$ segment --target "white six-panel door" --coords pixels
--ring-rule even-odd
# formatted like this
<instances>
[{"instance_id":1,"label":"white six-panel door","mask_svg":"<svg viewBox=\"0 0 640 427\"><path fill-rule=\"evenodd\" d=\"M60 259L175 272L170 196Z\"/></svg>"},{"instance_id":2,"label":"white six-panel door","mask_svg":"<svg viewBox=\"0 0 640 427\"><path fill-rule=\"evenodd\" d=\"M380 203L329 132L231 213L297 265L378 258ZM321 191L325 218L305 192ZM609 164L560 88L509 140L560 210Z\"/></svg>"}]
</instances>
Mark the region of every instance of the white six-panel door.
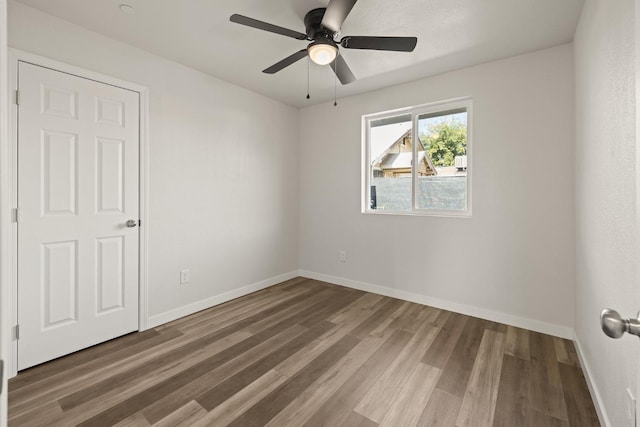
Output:
<instances>
[{"instance_id":1,"label":"white six-panel door","mask_svg":"<svg viewBox=\"0 0 640 427\"><path fill-rule=\"evenodd\" d=\"M18 117L18 318L19 329L18 350L18 369L23 369L119 336L138 329L138 227L126 227L127 220L139 221L139 93L20 61L18 75L19 96Z\"/></svg>"}]
</instances>

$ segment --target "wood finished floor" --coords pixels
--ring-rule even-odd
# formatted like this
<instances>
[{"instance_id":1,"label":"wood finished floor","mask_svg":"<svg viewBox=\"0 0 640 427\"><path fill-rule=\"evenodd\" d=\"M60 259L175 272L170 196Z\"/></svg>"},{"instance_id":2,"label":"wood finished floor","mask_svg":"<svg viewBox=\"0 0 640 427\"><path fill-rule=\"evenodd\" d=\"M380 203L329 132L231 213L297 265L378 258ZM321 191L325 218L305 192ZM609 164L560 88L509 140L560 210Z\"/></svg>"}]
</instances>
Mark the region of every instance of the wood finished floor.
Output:
<instances>
[{"instance_id":1,"label":"wood finished floor","mask_svg":"<svg viewBox=\"0 0 640 427\"><path fill-rule=\"evenodd\" d=\"M599 424L572 342L545 335L429 307L302 278L298 278L148 331L126 336L22 372L9 383L9 426L18 426L306 426L510 426L595 426Z\"/></svg>"}]
</instances>

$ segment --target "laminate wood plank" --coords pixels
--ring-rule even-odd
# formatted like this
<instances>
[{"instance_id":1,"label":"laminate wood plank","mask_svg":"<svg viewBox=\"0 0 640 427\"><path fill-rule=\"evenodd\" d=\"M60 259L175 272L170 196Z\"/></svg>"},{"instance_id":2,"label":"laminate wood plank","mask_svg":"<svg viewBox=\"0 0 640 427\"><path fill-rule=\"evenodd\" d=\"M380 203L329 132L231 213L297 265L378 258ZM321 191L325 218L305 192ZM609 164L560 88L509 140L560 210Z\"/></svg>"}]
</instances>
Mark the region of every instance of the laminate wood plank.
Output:
<instances>
[{"instance_id":1,"label":"laminate wood plank","mask_svg":"<svg viewBox=\"0 0 640 427\"><path fill-rule=\"evenodd\" d=\"M421 362L441 369L444 369L462 333L469 318L460 314L454 313L448 317L448 319L438 334L433 344L426 353Z\"/></svg>"},{"instance_id":2,"label":"laminate wood plank","mask_svg":"<svg viewBox=\"0 0 640 427\"><path fill-rule=\"evenodd\" d=\"M21 371L19 376L9 379L8 384L13 393L21 388L28 385L32 385L37 382L48 379L55 375L63 375L67 371L90 362L94 362L104 356L118 352L120 350L142 345L144 342L162 336L159 332L152 329L139 333L132 333L86 349L26 370Z\"/></svg>"},{"instance_id":3,"label":"laminate wood plank","mask_svg":"<svg viewBox=\"0 0 640 427\"><path fill-rule=\"evenodd\" d=\"M163 334L150 335L150 338L137 343L127 341L131 344L129 348L118 349L109 354L105 354L94 361L89 361L82 363L58 373L53 373L49 376L36 379L16 390L10 387L9 407L11 411L20 412L20 407L35 399L46 399L48 394L51 398L62 393L67 394L80 388L78 387L73 388L73 383L62 380L68 378L77 378L81 379L77 384L86 383L90 379L94 381L104 379L125 367L134 365L147 355L151 354L158 355L158 346L168 347L176 343L187 343L187 338L178 331L168 331ZM42 367L48 372L49 363Z\"/></svg>"},{"instance_id":4,"label":"laminate wood plank","mask_svg":"<svg viewBox=\"0 0 640 427\"><path fill-rule=\"evenodd\" d=\"M213 372L218 373L222 371L225 364L236 359L240 360L238 370L251 363L259 357L259 353L266 351L270 348L276 348L303 332L307 329L295 324L279 334L276 326L262 335L256 334L216 354L190 366L129 398L121 403L114 405L79 424L83 427L104 425L106 423L114 423L159 401L176 390L192 383L196 385L202 382L202 378ZM229 375L235 373L231 371Z\"/></svg>"},{"instance_id":5,"label":"laminate wood plank","mask_svg":"<svg viewBox=\"0 0 640 427\"><path fill-rule=\"evenodd\" d=\"M427 324L433 327L441 329L442 325L438 325L438 319L441 313L441 310L431 307L427 306L423 306L423 309L419 315L417 319L416 324L410 327L406 330L410 332L416 332L422 325Z\"/></svg>"},{"instance_id":6,"label":"laminate wood plank","mask_svg":"<svg viewBox=\"0 0 640 427\"><path fill-rule=\"evenodd\" d=\"M418 421L417 426L422 427L449 427L454 426L462 403L462 398L455 396L436 388L433 392L427 404Z\"/></svg>"},{"instance_id":7,"label":"laminate wood plank","mask_svg":"<svg viewBox=\"0 0 640 427\"><path fill-rule=\"evenodd\" d=\"M560 338L554 337L553 339L556 356L558 362L568 364L577 367L581 366L580 365L576 351L573 342Z\"/></svg>"},{"instance_id":8,"label":"laminate wood plank","mask_svg":"<svg viewBox=\"0 0 640 427\"><path fill-rule=\"evenodd\" d=\"M135 414L127 418L114 425L114 427L149 427L152 425L144 417L143 415L139 414Z\"/></svg>"},{"instance_id":9,"label":"laminate wood plank","mask_svg":"<svg viewBox=\"0 0 640 427\"><path fill-rule=\"evenodd\" d=\"M359 339L364 339L387 319L394 312L401 306L403 302L399 300L391 298L381 300L385 303L381 306L355 329L349 334Z\"/></svg>"},{"instance_id":10,"label":"laminate wood plank","mask_svg":"<svg viewBox=\"0 0 640 427\"><path fill-rule=\"evenodd\" d=\"M265 342L239 355L231 360L208 371L192 382L184 383L177 388L175 383L172 391L156 396L155 401L142 410L145 415L152 423L164 417L181 405L191 400L195 400L204 393L221 384L226 384L231 378L238 377L242 379L251 376L251 373L256 371L255 365L260 361L271 361L276 357L296 351L309 341L333 327L332 323L324 322L309 330L299 329L303 332L289 336L277 343ZM292 328L304 328L299 325L293 325ZM173 382L169 379L167 387Z\"/></svg>"},{"instance_id":11,"label":"laminate wood plank","mask_svg":"<svg viewBox=\"0 0 640 427\"><path fill-rule=\"evenodd\" d=\"M300 324L306 327L312 327L318 323L326 320L335 315L346 307L354 302L361 297L361 293L349 292L341 292L335 296L330 303L321 310L301 321Z\"/></svg>"},{"instance_id":12,"label":"laminate wood plank","mask_svg":"<svg viewBox=\"0 0 640 427\"><path fill-rule=\"evenodd\" d=\"M552 338L557 361L563 363L571 364L571 362L563 341L561 338L554 337Z\"/></svg>"},{"instance_id":13,"label":"laminate wood plank","mask_svg":"<svg viewBox=\"0 0 640 427\"><path fill-rule=\"evenodd\" d=\"M49 418L46 423L47 427L76 425L100 413L119 405L125 405L131 398L144 391L152 387L163 380L184 371L184 367L177 363L176 365L168 366L153 375L138 381L123 385L123 386L107 392L97 398L87 402L70 410L66 411L59 416L54 416ZM210 347L212 348L221 346L223 342L226 347L230 347L233 343L232 336L224 338L221 342L214 343ZM19 417L16 421L16 425L20 426L25 425L31 425L23 423L24 419L29 419L29 412L22 417ZM132 410L111 423L115 423L139 411L137 410ZM203 355L194 355L194 361L188 361L191 363L199 362ZM239 332L233 335L238 337L246 336L247 332ZM204 354L211 350L204 348ZM219 347L213 351L220 352ZM239 341L239 337L234 340Z\"/></svg>"},{"instance_id":14,"label":"laminate wood plank","mask_svg":"<svg viewBox=\"0 0 640 427\"><path fill-rule=\"evenodd\" d=\"M534 409L542 413L558 419L567 420L567 413L557 357L556 356L552 337L533 332L530 333L531 343L531 355L530 370L529 393L529 406Z\"/></svg>"},{"instance_id":15,"label":"laminate wood plank","mask_svg":"<svg viewBox=\"0 0 640 427\"><path fill-rule=\"evenodd\" d=\"M388 326L395 329L400 329L405 330L408 332L415 333L417 329L415 329L418 318L425 308L425 307L419 304L414 303L410 303L408 308Z\"/></svg>"},{"instance_id":16,"label":"laminate wood plank","mask_svg":"<svg viewBox=\"0 0 640 427\"><path fill-rule=\"evenodd\" d=\"M107 380L126 371L133 370L154 360L187 344L189 338L184 335L173 340L167 341L164 346L150 348L137 355L133 355L115 364L106 366L91 373L80 376L72 376L61 382L57 382L46 388L36 390L31 399L26 398L20 403L9 409L12 416L20 416L29 411L33 410L34 402L40 402L57 401L91 385ZM203 348L199 348L193 353L196 357L190 359L189 363L196 362L207 353L213 354L237 343L251 336L248 332L239 331L212 343ZM126 392L117 391L113 394L119 399L123 399L136 388L130 381L125 386ZM162 375L167 375L171 370L178 371L183 365L174 364L162 370ZM159 381L159 375L145 377L143 382L147 384L151 381ZM110 391L104 390L105 394L100 397L100 403ZM18 391L23 392L26 388Z\"/></svg>"},{"instance_id":17,"label":"laminate wood plank","mask_svg":"<svg viewBox=\"0 0 640 427\"><path fill-rule=\"evenodd\" d=\"M205 327L208 332L207 336L213 336L224 335L244 329L262 320L274 315L278 315L281 311L298 304L311 304L316 295L324 291L323 287L316 289L311 289L290 299L281 300L276 304L251 315L242 317L241 319L236 319L226 322L217 322L206 325Z\"/></svg>"},{"instance_id":18,"label":"laminate wood plank","mask_svg":"<svg viewBox=\"0 0 640 427\"><path fill-rule=\"evenodd\" d=\"M368 322L371 317L371 313L367 310L363 310L355 313L355 315L326 333L315 341L309 344L306 351L296 353L277 366L276 370L289 376L292 376L309 363L316 357L347 334L353 335L352 331L362 325L357 322ZM390 334L390 332L378 335L386 339ZM301 324L307 325L306 321Z\"/></svg>"},{"instance_id":19,"label":"laminate wood plank","mask_svg":"<svg viewBox=\"0 0 640 427\"><path fill-rule=\"evenodd\" d=\"M219 306L201 311L182 319L171 322L158 328L175 328L190 334L199 329L215 326L218 330L240 320L246 321L248 316L254 319L260 319L276 312L281 308L289 306L308 299L324 290L324 288L303 286L295 292L280 293L263 290L249 295L248 301L243 297L224 303ZM214 332L210 328L209 332Z\"/></svg>"},{"instance_id":20,"label":"laminate wood plank","mask_svg":"<svg viewBox=\"0 0 640 427\"><path fill-rule=\"evenodd\" d=\"M216 317L221 317L228 316L228 312L249 309L256 304L266 304L275 300L279 297L282 298L282 294L276 291L270 293L266 289L255 292L251 294L222 303L213 307L215 312L210 308L204 309L189 315L159 326L154 330L162 331L169 329L178 329L201 322L206 319L212 319ZM299 293L309 291L310 289L301 287Z\"/></svg>"},{"instance_id":21,"label":"laminate wood plank","mask_svg":"<svg viewBox=\"0 0 640 427\"><path fill-rule=\"evenodd\" d=\"M529 384L529 401L532 408L546 415L564 420L568 419L562 386L548 383L544 378L544 374L540 373L545 369L536 362L532 362L530 367L531 377Z\"/></svg>"},{"instance_id":22,"label":"laminate wood plank","mask_svg":"<svg viewBox=\"0 0 640 427\"><path fill-rule=\"evenodd\" d=\"M220 345L215 347L221 351L204 352L205 347L198 343L191 342L149 361L141 366L136 366L109 377L101 381L92 383L77 391L58 400L64 411L68 410L99 397L109 391L140 378L148 377L164 367L183 362L185 368L200 360L199 356L216 359L241 352L277 334L277 330L271 330L271 335L266 333L261 335L250 335L240 341L233 340L231 347L227 347L228 342L223 339L219 340Z\"/></svg>"},{"instance_id":23,"label":"laminate wood plank","mask_svg":"<svg viewBox=\"0 0 640 427\"><path fill-rule=\"evenodd\" d=\"M144 377L158 368L175 360L181 360L188 357L201 347L202 343L218 337L230 331L239 329L237 325L248 326L247 321L243 320L192 342L141 367L116 375L108 380L91 386L60 401L61 405L65 411L71 405L78 405L91 399L111 388L116 387L124 381ZM312 313L324 300L317 302L304 299L288 306L280 306L280 313L287 313L278 315L278 311L271 313L271 309L261 313L269 318L277 315L280 322L267 328L226 350L221 354L197 364L196 370L203 369L203 366L221 365L225 363L236 355L254 347L263 341L279 333L286 324L296 323L298 319L303 318L310 312ZM258 323L264 318L258 315L249 317ZM292 313L288 310L292 306L297 309ZM162 384L156 387L162 389Z\"/></svg>"},{"instance_id":24,"label":"laminate wood plank","mask_svg":"<svg viewBox=\"0 0 640 427\"><path fill-rule=\"evenodd\" d=\"M595 411L587 385L581 370L573 366L562 363L559 366L564 392L564 399L567 410L569 425L572 427L583 427L600 426L599 420Z\"/></svg>"},{"instance_id":25,"label":"laminate wood plank","mask_svg":"<svg viewBox=\"0 0 640 427\"><path fill-rule=\"evenodd\" d=\"M44 426L48 424L49 420L62 416L63 412L59 404L55 401L50 401L48 402L44 402L36 406L34 405L31 411L19 414L9 411L8 418L8 426Z\"/></svg>"},{"instance_id":26,"label":"laminate wood plank","mask_svg":"<svg viewBox=\"0 0 640 427\"><path fill-rule=\"evenodd\" d=\"M241 371L212 387L198 396L195 400L209 412L221 404L226 400L257 380L264 375L278 366L283 360L287 360L290 356L298 352L307 346L307 344L313 341L334 325L326 321L321 325L313 328L289 342L276 351L272 352Z\"/></svg>"},{"instance_id":27,"label":"laminate wood plank","mask_svg":"<svg viewBox=\"0 0 640 427\"><path fill-rule=\"evenodd\" d=\"M423 325L422 329L417 332L388 368L372 386L367 393L355 408L355 411L376 422L380 423L383 419L386 413L390 410L393 402L388 396L395 396L400 393L403 387L409 380L415 368L432 344L439 330L428 325Z\"/></svg>"},{"instance_id":28,"label":"laminate wood plank","mask_svg":"<svg viewBox=\"0 0 640 427\"><path fill-rule=\"evenodd\" d=\"M276 427L284 425L301 424L308 420L318 408L332 396L347 380L353 374L374 354L385 341L382 337L369 336L360 342L341 359L327 370L312 384L303 391L270 421L267 426Z\"/></svg>"},{"instance_id":29,"label":"laminate wood plank","mask_svg":"<svg viewBox=\"0 0 640 427\"><path fill-rule=\"evenodd\" d=\"M299 289L303 283L310 283L312 280L308 278L300 276L293 278L266 289L268 291L281 292L285 292L293 290Z\"/></svg>"},{"instance_id":30,"label":"laminate wood plank","mask_svg":"<svg viewBox=\"0 0 640 427\"><path fill-rule=\"evenodd\" d=\"M399 329L402 329L408 332L415 333L422 327L426 325L434 326L434 324L440 313L440 311L436 309L426 306L415 304L419 307L412 314L410 318L405 320ZM394 327L393 323L390 327Z\"/></svg>"},{"instance_id":31,"label":"laminate wood plank","mask_svg":"<svg viewBox=\"0 0 640 427\"><path fill-rule=\"evenodd\" d=\"M530 360L530 340L529 331L511 326L508 326L506 334L505 353L512 356L520 358L524 360Z\"/></svg>"},{"instance_id":32,"label":"laminate wood plank","mask_svg":"<svg viewBox=\"0 0 640 427\"><path fill-rule=\"evenodd\" d=\"M290 378L276 370L272 370L267 373L213 409L204 417L193 425L193 427L205 427L213 425L226 426L256 404L263 398L282 385L282 384Z\"/></svg>"},{"instance_id":33,"label":"laminate wood plank","mask_svg":"<svg viewBox=\"0 0 640 427\"><path fill-rule=\"evenodd\" d=\"M355 317L362 317L358 314L364 311L365 312L369 312L369 314L373 312L377 303L379 303L383 298L382 296L368 293L366 293L344 309L327 320L337 324L338 324L350 321Z\"/></svg>"},{"instance_id":34,"label":"laminate wood plank","mask_svg":"<svg viewBox=\"0 0 640 427\"><path fill-rule=\"evenodd\" d=\"M439 379L437 387L442 390L459 397L463 399L477 355L487 322L480 319L474 318L469 318L452 353L447 362Z\"/></svg>"},{"instance_id":35,"label":"laminate wood plank","mask_svg":"<svg viewBox=\"0 0 640 427\"><path fill-rule=\"evenodd\" d=\"M561 381L555 348L553 337L535 332L530 332L530 349L531 361L536 363L536 365L543 368L544 370L543 374L546 382L556 385L561 385Z\"/></svg>"},{"instance_id":36,"label":"laminate wood plank","mask_svg":"<svg viewBox=\"0 0 640 427\"><path fill-rule=\"evenodd\" d=\"M205 309L163 325L156 328L156 330L162 330L166 328L178 328L187 324L200 321L204 318L212 318L213 316L224 315L230 310L235 310L243 308L247 308L256 301L262 302L271 301L275 298L282 298L286 295L288 290L293 289L300 292L305 292L310 290L311 288L301 283L310 281L308 279L300 278L295 278L290 281L284 282L275 286L257 291L241 297L230 300L210 308ZM300 286L290 287L293 281L299 280ZM319 290L318 286L314 286L315 289Z\"/></svg>"},{"instance_id":37,"label":"laminate wood plank","mask_svg":"<svg viewBox=\"0 0 640 427\"><path fill-rule=\"evenodd\" d=\"M374 427L378 426L378 424L361 415L354 411L351 411L347 417L341 425L341 426L346 427Z\"/></svg>"},{"instance_id":38,"label":"laminate wood plank","mask_svg":"<svg viewBox=\"0 0 640 427\"><path fill-rule=\"evenodd\" d=\"M486 324L485 328L496 332L505 334L507 333L508 325L503 324L495 322L489 320L485 320L483 321L487 323ZM482 319L477 319L480 320Z\"/></svg>"},{"instance_id":39,"label":"laminate wood plank","mask_svg":"<svg viewBox=\"0 0 640 427\"><path fill-rule=\"evenodd\" d=\"M529 362L520 358L504 353L500 381L493 426L498 427L524 426L527 424L528 414L529 367Z\"/></svg>"},{"instance_id":40,"label":"laminate wood plank","mask_svg":"<svg viewBox=\"0 0 640 427\"><path fill-rule=\"evenodd\" d=\"M411 305L411 303L404 301L402 301L401 305L394 311L390 315L390 316L377 326L370 334L373 335L382 335L398 317L408 310Z\"/></svg>"},{"instance_id":41,"label":"laminate wood plank","mask_svg":"<svg viewBox=\"0 0 640 427\"><path fill-rule=\"evenodd\" d=\"M313 341L302 351L297 352L281 362L274 368L279 372L284 374L290 377L294 375L313 360L348 334L354 326L350 324L335 325L335 326ZM325 321L325 322L333 325L332 323Z\"/></svg>"},{"instance_id":42,"label":"laminate wood plank","mask_svg":"<svg viewBox=\"0 0 640 427\"><path fill-rule=\"evenodd\" d=\"M548 415L542 413L531 408L528 408L527 413L527 420L525 424L526 427L569 427L569 423L567 421L558 419Z\"/></svg>"},{"instance_id":43,"label":"laminate wood plank","mask_svg":"<svg viewBox=\"0 0 640 427\"><path fill-rule=\"evenodd\" d=\"M577 351L576 346L574 342L570 340L563 339L567 353L568 358L567 359L567 363L577 368L581 368L580 360Z\"/></svg>"},{"instance_id":44,"label":"laminate wood plank","mask_svg":"<svg viewBox=\"0 0 640 427\"><path fill-rule=\"evenodd\" d=\"M412 337L410 333L400 330L395 330L379 349L330 397L312 416L303 426L323 426L330 427L341 425L350 414L357 404L364 396L372 385L406 346Z\"/></svg>"},{"instance_id":45,"label":"laminate wood plank","mask_svg":"<svg viewBox=\"0 0 640 427\"><path fill-rule=\"evenodd\" d=\"M441 310L436 318L433 323L432 326L440 328L442 328L445 326L449 319L454 313L450 311L445 310Z\"/></svg>"},{"instance_id":46,"label":"laminate wood plank","mask_svg":"<svg viewBox=\"0 0 640 427\"><path fill-rule=\"evenodd\" d=\"M392 398L392 404L384 417L380 423L380 426L391 427L412 427L417 425L423 412L426 407L442 371L440 369L419 363L399 393Z\"/></svg>"},{"instance_id":47,"label":"laminate wood plank","mask_svg":"<svg viewBox=\"0 0 640 427\"><path fill-rule=\"evenodd\" d=\"M219 328L236 322L245 318L249 315L259 313L290 300L308 292L314 292L313 289L302 287L300 289L291 291L284 293L268 293L260 298L256 298L249 303L240 304L236 304L217 310L213 313L209 310L205 310L202 315L189 321L173 327L187 334L199 335L203 330L210 332L211 325L215 325ZM318 288L314 291L321 292ZM225 306L230 303L226 303L222 305Z\"/></svg>"},{"instance_id":48,"label":"laminate wood plank","mask_svg":"<svg viewBox=\"0 0 640 427\"><path fill-rule=\"evenodd\" d=\"M329 349L319 356L310 364L268 395L230 424L233 427L240 427L263 426L294 399L300 392L306 388L322 375L323 371L346 355L350 350L358 344L358 340L350 336L346 336Z\"/></svg>"},{"instance_id":49,"label":"laminate wood plank","mask_svg":"<svg viewBox=\"0 0 640 427\"><path fill-rule=\"evenodd\" d=\"M192 400L156 423L153 424L154 427L191 427L197 422L205 417L208 413L205 409L200 406L197 402Z\"/></svg>"},{"instance_id":50,"label":"laminate wood plank","mask_svg":"<svg viewBox=\"0 0 640 427\"><path fill-rule=\"evenodd\" d=\"M464 427L469 426L478 427L491 426L493 422L501 372L505 339L504 334L488 330L485 330L467 388L455 426Z\"/></svg>"},{"instance_id":51,"label":"laminate wood plank","mask_svg":"<svg viewBox=\"0 0 640 427\"><path fill-rule=\"evenodd\" d=\"M273 326L279 323L286 318L295 319L295 322L299 323L313 314L320 312L331 306L336 297L335 291L329 290L325 290L314 297L312 301L304 301L281 310L277 313L253 323L246 328L249 331L255 333Z\"/></svg>"}]
</instances>

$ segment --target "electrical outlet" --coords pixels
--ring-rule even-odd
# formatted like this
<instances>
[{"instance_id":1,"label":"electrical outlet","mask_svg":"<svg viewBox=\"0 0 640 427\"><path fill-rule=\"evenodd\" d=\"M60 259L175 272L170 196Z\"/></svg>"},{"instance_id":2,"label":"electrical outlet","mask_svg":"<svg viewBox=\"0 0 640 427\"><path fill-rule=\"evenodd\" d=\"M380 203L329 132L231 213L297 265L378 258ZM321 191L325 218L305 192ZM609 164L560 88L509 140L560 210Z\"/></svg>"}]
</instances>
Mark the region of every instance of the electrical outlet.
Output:
<instances>
[{"instance_id":1,"label":"electrical outlet","mask_svg":"<svg viewBox=\"0 0 640 427\"><path fill-rule=\"evenodd\" d=\"M189 283L190 279L190 274L189 269L184 269L180 271L180 284L185 284Z\"/></svg>"},{"instance_id":2,"label":"electrical outlet","mask_svg":"<svg viewBox=\"0 0 640 427\"><path fill-rule=\"evenodd\" d=\"M346 251L342 250L341 250L339 254L339 258L340 262L346 262Z\"/></svg>"},{"instance_id":3,"label":"electrical outlet","mask_svg":"<svg viewBox=\"0 0 640 427\"><path fill-rule=\"evenodd\" d=\"M635 399L630 389L627 387L627 409L626 413L627 419L627 427L636 427L636 404Z\"/></svg>"}]
</instances>

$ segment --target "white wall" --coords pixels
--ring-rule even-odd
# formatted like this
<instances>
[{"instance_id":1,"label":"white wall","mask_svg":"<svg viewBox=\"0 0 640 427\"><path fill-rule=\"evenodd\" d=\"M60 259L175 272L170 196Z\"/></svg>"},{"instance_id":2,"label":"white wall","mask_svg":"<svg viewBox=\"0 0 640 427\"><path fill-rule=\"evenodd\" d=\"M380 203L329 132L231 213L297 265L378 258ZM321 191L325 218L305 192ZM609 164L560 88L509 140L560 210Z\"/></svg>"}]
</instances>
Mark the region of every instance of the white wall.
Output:
<instances>
[{"instance_id":1,"label":"white wall","mask_svg":"<svg viewBox=\"0 0 640 427\"><path fill-rule=\"evenodd\" d=\"M10 195L6 190L8 182L8 121L9 111L8 78L7 31L7 5L5 0L0 0L0 358L5 361L5 369L1 386L2 392L0 399L0 426L5 426L7 422L7 362L10 352L9 339L6 335L10 330L10 310L11 304L9 300L10 271L8 267L10 260L8 243L9 219L9 205Z\"/></svg>"},{"instance_id":2,"label":"white wall","mask_svg":"<svg viewBox=\"0 0 640 427\"><path fill-rule=\"evenodd\" d=\"M575 330L584 360L599 393L612 426L627 425L625 415L627 401L624 388L635 390L638 341L629 336L619 340L612 340L604 336L598 327L598 313L605 307L616 308L625 318L637 313L639 303L636 272L638 261L636 234L636 165L634 13L634 1L587 0L575 37L576 99L576 229L577 274Z\"/></svg>"},{"instance_id":3,"label":"white wall","mask_svg":"<svg viewBox=\"0 0 640 427\"><path fill-rule=\"evenodd\" d=\"M162 320L171 316L158 316L189 304L200 302L233 290L297 270L298 262L297 136L298 112L293 108L143 51L107 38L18 3L11 1L9 5L9 44L13 47L150 87L150 193L149 254L150 314ZM190 268L191 284L179 286L179 270Z\"/></svg>"},{"instance_id":4,"label":"white wall","mask_svg":"<svg viewBox=\"0 0 640 427\"><path fill-rule=\"evenodd\" d=\"M339 100L337 109L327 103L303 109L300 114L300 263L302 270L331 276L344 282L384 287L387 293L414 297L418 300L562 335L570 335L574 317L574 164L573 160L574 116L573 67L571 44L557 47ZM469 219L425 217L370 215L360 213L361 169L361 115L462 96L471 96L474 102L473 161L473 217ZM347 263L339 263L338 253L343 248L347 253Z\"/></svg>"}]
</instances>

